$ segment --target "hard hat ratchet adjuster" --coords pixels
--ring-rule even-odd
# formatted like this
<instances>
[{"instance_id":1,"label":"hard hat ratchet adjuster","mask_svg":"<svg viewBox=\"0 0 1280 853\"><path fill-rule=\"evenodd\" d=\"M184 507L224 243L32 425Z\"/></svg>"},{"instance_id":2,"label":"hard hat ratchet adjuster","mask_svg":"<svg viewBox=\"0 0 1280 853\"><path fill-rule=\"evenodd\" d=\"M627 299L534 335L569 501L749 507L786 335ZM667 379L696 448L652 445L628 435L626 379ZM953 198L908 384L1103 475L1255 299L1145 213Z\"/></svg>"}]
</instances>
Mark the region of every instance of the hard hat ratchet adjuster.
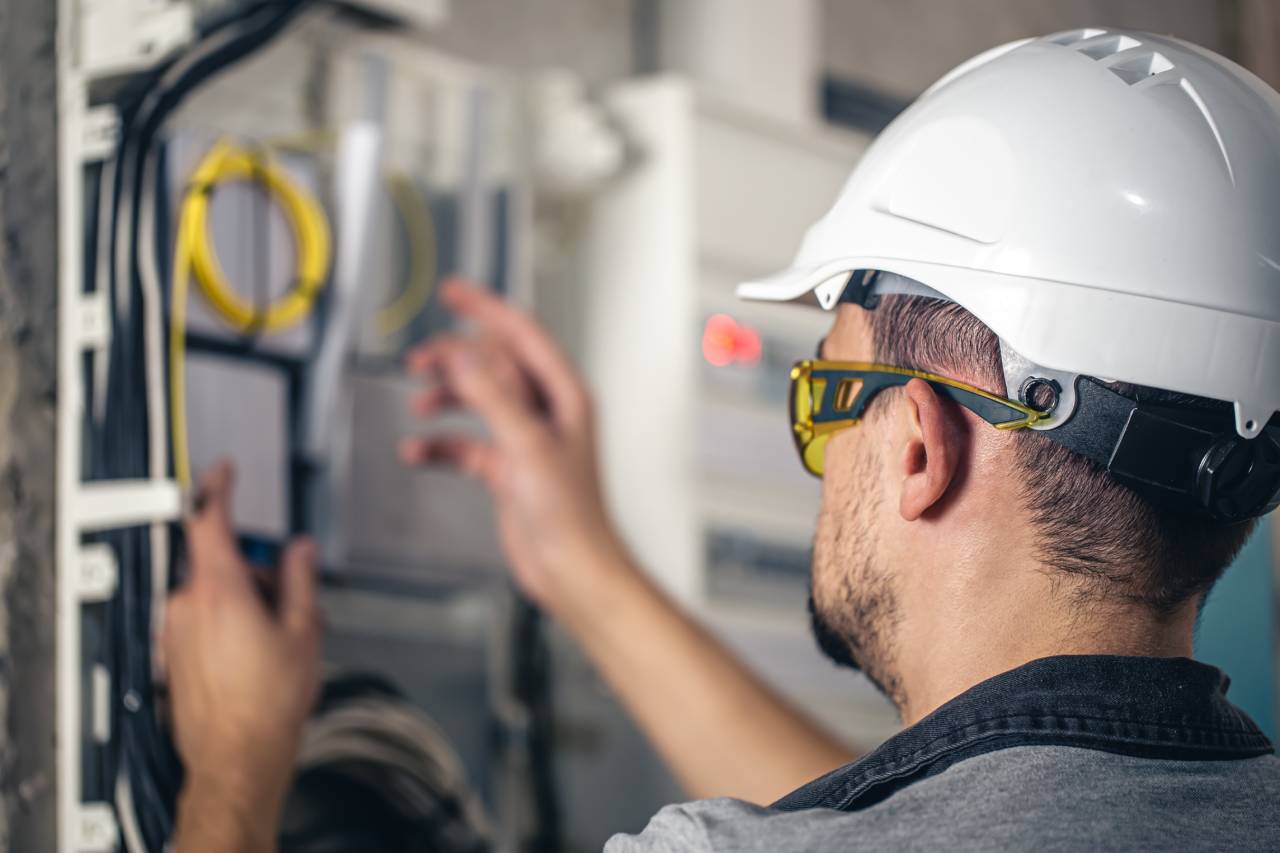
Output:
<instances>
[{"instance_id":1,"label":"hard hat ratchet adjuster","mask_svg":"<svg viewBox=\"0 0 1280 853\"><path fill-rule=\"evenodd\" d=\"M1276 417L1252 440L1238 436L1230 410L1199 410L1145 403L1120 393L1091 378L1082 376L1076 382L1078 403L1072 417L1055 428L1041 433L1056 443L1086 457L1105 469L1113 478L1158 503L1200 513L1224 522L1237 522L1262 515L1280 505L1280 417Z\"/></svg>"}]
</instances>

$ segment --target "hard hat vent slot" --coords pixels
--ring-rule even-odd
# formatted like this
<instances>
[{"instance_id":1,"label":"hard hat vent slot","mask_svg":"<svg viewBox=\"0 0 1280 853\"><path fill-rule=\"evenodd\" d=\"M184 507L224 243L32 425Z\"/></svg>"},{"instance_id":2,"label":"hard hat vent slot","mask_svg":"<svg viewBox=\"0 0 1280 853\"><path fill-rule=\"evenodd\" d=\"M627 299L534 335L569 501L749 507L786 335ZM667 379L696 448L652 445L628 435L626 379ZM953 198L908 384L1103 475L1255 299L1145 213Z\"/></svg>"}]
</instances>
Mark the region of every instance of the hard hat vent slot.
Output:
<instances>
[{"instance_id":1,"label":"hard hat vent slot","mask_svg":"<svg viewBox=\"0 0 1280 853\"><path fill-rule=\"evenodd\" d=\"M1046 40L1051 43L1068 46L1105 34L1105 30L1093 28L1089 28L1071 31L1048 37Z\"/></svg>"},{"instance_id":2,"label":"hard hat vent slot","mask_svg":"<svg viewBox=\"0 0 1280 853\"><path fill-rule=\"evenodd\" d=\"M1143 55L1109 66L1109 70L1130 85L1140 82L1145 79L1173 68L1173 64L1160 53L1152 53Z\"/></svg>"},{"instance_id":3,"label":"hard hat vent slot","mask_svg":"<svg viewBox=\"0 0 1280 853\"><path fill-rule=\"evenodd\" d=\"M1140 42L1132 37L1123 35L1115 35L1103 39L1093 40L1081 45L1077 49L1082 53L1096 60L1100 60L1124 51L1140 46Z\"/></svg>"}]
</instances>

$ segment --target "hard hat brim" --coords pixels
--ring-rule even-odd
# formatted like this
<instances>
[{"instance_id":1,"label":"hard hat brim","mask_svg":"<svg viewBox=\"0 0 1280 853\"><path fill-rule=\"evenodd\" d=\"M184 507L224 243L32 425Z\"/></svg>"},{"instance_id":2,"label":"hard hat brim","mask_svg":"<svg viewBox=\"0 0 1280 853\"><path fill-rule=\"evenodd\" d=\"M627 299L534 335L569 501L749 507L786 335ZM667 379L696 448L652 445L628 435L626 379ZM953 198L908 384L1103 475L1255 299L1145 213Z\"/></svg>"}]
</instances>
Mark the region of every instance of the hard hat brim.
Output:
<instances>
[{"instance_id":1,"label":"hard hat brim","mask_svg":"<svg viewBox=\"0 0 1280 853\"><path fill-rule=\"evenodd\" d=\"M812 292L817 283L813 280L812 271L788 269L774 274L738 284L735 291L738 298L750 301L791 302L803 302L809 304L817 304Z\"/></svg>"},{"instance_id":2,"label":"hard hat brim","mask_svg":"<svg viewBox=\"0 0 1280 853\"><path fill-rule=\"evenodd\" d=\"M792 302L830 308L843 290L852 271L860 267L852 259L838 259L813 266L793 266L768 276L740 283L735 290L737 298L749 301Z\"/></svg>"},{"instance_id":3,"label":"hard hat brim","mask_svg":"<svg viewBox=\"0 0 1280 853\"><path fill-rule=\"evenodd\" d=\"M1240 436L1256 436L1280 406L1280 322L1103 288L899 259L862 256L841 258L812 266L796 266L771 276L740 284L736 293L742 299L815 305L828 310L836 307L851 272L864 269L881 270L919 281L970 311L1018 353L1043 367L1234 402ZM1176 345L1179 340L1211 340L1212 359L1199 358ZM1151 335L1134 335L1132 317L1146 317L1149 328L1161 330L1156 344ZM1041 311L1028 312L1029 288L1032 283ZM1223 369L1225 365L1250 365L1250 370ZM1071 321L1086 316L1089 322Z\"/></svg>"}]
</instances>

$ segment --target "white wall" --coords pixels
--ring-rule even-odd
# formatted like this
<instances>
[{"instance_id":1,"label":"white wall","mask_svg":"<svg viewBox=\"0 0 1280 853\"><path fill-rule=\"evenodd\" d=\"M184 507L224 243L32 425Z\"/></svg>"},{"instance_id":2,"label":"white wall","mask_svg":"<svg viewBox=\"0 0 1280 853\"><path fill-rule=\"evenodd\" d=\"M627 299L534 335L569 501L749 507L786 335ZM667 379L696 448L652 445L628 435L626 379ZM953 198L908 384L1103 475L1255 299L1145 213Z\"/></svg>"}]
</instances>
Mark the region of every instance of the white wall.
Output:
<instances>
[{"instance_id":1,"label":"white wall","mask_svg":"<svg viewBox=\"0 0 1280 853\"><path fill-rule=\"evenodd\" d=\"M664 0L659 4L658 55L662 68L690 76L704 92L748 110L792 123L807 123L817 119L819 6L815 0L753 0L747 4L738 0Z\"/></svg>"}]
</instances>

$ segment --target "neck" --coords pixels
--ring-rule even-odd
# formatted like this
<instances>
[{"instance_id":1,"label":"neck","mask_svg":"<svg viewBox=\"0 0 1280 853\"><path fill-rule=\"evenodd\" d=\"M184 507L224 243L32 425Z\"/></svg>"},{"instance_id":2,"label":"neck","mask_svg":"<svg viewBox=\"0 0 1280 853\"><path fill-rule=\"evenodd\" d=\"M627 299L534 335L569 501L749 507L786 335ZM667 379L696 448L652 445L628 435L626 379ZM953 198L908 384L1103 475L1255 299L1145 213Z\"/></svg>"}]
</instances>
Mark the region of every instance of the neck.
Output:
<instances>
[{"instance_id":1,"label":"neck","mask_svg":"<svg viewBox=\"0 0 1280 853\"><path fill-rule=\"evenodd\" d=\"M1130 601L1086 599L1078 582L1032 560L1019 563L1006 554L983 565L956 568L955 562L926 574L950 579L950 583L905 592L918 599L903 611L909 614L898 627L896 664L906 699L900 709L905 725L911 725L957 695L987 679L1036 659L1057 655L1190 656L1197 600L1189 601L1173 614L1163 615Z\"/></svg>"}]
</instances>

